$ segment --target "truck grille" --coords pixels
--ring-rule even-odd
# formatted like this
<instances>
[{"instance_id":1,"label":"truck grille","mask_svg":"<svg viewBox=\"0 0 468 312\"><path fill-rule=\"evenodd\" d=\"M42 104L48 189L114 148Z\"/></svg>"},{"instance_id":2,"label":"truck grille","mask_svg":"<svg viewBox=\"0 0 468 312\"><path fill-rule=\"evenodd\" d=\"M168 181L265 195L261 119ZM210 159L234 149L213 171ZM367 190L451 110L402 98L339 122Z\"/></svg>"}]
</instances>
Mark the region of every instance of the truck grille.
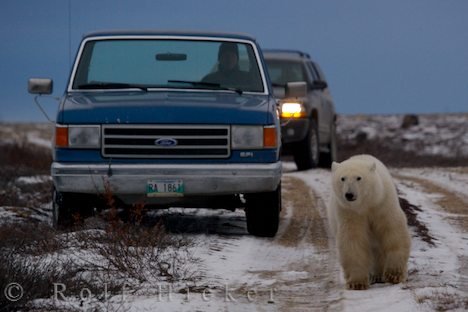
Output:
<instances>
[{"instance_id":1,"label":"truck grille","mask_svg":"<svg viewBox=\"0 0 468 312\"><path fill-rule=\"evenodd\" d=\"M121 158L226 158L230 156L230 130L229 126L218 126L180 125L176 126L168 125L103 125L102 146L102 154L104 157Z\"/></svg>"}]
</instances>

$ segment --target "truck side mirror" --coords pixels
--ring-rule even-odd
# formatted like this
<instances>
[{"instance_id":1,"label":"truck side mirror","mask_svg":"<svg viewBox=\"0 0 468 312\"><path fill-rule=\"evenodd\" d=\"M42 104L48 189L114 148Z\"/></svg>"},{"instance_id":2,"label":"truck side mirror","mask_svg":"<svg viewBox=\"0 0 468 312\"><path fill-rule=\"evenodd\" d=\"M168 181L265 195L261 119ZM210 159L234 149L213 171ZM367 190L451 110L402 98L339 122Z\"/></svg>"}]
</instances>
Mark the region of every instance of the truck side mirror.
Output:
<instances>
[{"instance_id":1,"label":"truck side mirror","mask_svg":"<svg viewBox=\"0 0 468 312\"><path fill-rule=\"evenodd\" d=\"M50 95L53 91L53 83L52 79L44 78L30 78L28 81L28 92L32 94L36 94L37 95L33 98L36 104L47 119L48 121L53 122L54 122L48 115L39 102L38 99L41 95L45 94Z\"/></svg>"},{"instance_id":2,"label":"truck side mirror","mask_svg":"<svg viewBox=\"0 0 468 312\"><path fill-rule=\"evenodd\" d=\"M32 94L40 94L38 95L45 94L51 94L53 91L53 83L52 79L44 78L30 78L28 81L28 92Z\"/></svg>"},{"instance_id":3,"label":"truck side mirror","mask_svg":"<svg viewBox=\"0 0 468 312\"><path fill-rule=\"evenodd\" d=\"M306 82L302 81L298 82L291 82L287 83L286 88L286 97L290 98L305 97L307 96L307 86Z\"/></svg>"}]
</instances>

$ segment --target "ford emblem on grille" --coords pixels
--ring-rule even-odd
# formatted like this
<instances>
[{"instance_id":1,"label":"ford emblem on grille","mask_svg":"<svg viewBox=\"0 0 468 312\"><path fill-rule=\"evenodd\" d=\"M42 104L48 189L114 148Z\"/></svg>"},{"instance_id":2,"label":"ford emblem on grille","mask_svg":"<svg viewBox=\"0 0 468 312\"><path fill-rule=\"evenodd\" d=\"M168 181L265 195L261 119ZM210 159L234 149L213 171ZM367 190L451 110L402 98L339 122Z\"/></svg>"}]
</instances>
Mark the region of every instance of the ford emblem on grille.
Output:
<instances>
[{"instance_id":1,"label":"ford emblem on grille","mask_svg":"<svg viewBox=\"0 0 468 312\"><path fill-rule=\"evenodd\" d=\"M176 139L168 138L162 138L155 140L155 145L167 147L174 146L176 146L178 142L177 141Z\"/></svg>"}]
</instances>

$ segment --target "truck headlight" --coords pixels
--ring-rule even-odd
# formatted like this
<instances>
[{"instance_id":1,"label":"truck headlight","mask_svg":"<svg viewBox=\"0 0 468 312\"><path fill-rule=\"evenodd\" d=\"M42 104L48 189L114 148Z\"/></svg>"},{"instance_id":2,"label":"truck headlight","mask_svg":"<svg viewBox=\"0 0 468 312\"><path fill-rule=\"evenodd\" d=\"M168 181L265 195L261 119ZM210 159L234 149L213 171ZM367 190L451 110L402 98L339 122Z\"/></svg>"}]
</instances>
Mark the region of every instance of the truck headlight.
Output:
<instances>
[{"instance_id":1,"label":"truck headlight","mask_svg":"<svg viewBox=\"0 0 468 312\"><path fill-rule=\"evenodd\" d=\"M307 113L303 104L295 102L286 102L281 104L281 117L286 118L297 118L306 117Z\"/></svg>"},{"instance_id":2,"label":"truck headlight","mask_svg":"<svg viewBox=\"0 0 468 312\"><path fill-rule=\"evenodd\" d=\"M83 148L99 148L101 141L101 133L100 126L75 125L71 126L61 126L57 125L55 135L56 147Z\"/></svg>"},{"instance_id":3,"label":"truck headlight","mask_svg":"<svg viewBox=\"0 0 468 312\"><path fill-rule=\"evenodd\" d=\"M272 148L276 148L278 144L277 135L277 130L275 126L232 126L232 140L231 144L233 149L255 149Z\"/></svg>"}]
</instances>

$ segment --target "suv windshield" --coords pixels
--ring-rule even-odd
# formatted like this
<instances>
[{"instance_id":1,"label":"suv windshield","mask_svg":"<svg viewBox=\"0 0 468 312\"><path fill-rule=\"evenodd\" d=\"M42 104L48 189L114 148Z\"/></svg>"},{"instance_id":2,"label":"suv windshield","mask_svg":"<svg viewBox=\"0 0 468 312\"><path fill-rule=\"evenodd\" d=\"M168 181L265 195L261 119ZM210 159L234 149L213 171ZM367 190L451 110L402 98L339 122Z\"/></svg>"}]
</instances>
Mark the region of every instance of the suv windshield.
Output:
<instances>
[{"instance_id":1,"label":"suv windshield","mask_svg":"<svg viewBox=\"0 0 468 312\"><path fill-rule=\"evenodd\" d=\"M83 49L71 88L76 90L105 89L121 89L136 88L144 90L152 88L168 88L187 89L232 90L239 92L265 92L255 53L252 45L242 42L212 41L205 40L159 39L114 39L112 40L88 40Z\"/></svg>"},{"instance_id":2,"label":"suv windshield","mask_svg":"<svg viewBox=\"0 0 468 312\"><path fill-rule=\"evenodd\" d=\"M271 80L274 85L278 85L285 86L288 82L307 81L305 75L302 62L293 61L273 60L266 60L269 75Z\"/></svg>"}]
</instances>

